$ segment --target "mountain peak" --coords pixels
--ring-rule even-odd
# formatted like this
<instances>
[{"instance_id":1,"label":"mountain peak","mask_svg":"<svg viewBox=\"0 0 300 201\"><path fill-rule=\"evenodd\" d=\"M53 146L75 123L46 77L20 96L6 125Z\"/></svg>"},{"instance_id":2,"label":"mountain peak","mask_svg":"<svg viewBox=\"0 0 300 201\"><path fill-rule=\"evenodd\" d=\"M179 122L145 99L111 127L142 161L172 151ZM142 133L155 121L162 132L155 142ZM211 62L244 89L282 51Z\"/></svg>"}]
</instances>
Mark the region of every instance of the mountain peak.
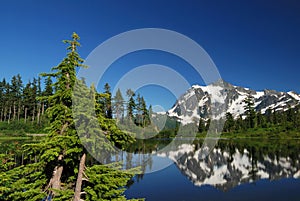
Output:
<instances>
[{"instance_id":1,"label":"mountain peak","mask_svg":"<svg viewBox=\"0 0 300 201\"><path fill-rule=\"evenodd\" d=\"M236 118L244 114L245 110L244 109L245 105L244 100L250 93L253 98L255 109L263 114L269 109L279 111L285 111L290 107L294 107L300 104L300 95L294 92L278 92L274 90L266 90L259 92L251 89L233 85L221 79L209 85L205 86L194 85L189 90L178 99L173 108L168 111L169 116L179 118L183 124L191 123L198 119L202 118L206 119L211 118L220 118L225 117L226 112L230 112ZM221 109L212 117L210 116L212 109L212 104L217 105L221 108L225 107L225 111Z\"/></svg>"},{"instance_id":2,"label":"mountain peak","mask_svg":"<svg viewBox=\"0 0 300 201\"><path fill-rule=\"evenodd\" d=\"M215 86L219 86L223 88L233 88L234 86L228 82L227 82L223 79L221 78L216 81L210 84L211 85Z\"/></svg>"}]
</instances>

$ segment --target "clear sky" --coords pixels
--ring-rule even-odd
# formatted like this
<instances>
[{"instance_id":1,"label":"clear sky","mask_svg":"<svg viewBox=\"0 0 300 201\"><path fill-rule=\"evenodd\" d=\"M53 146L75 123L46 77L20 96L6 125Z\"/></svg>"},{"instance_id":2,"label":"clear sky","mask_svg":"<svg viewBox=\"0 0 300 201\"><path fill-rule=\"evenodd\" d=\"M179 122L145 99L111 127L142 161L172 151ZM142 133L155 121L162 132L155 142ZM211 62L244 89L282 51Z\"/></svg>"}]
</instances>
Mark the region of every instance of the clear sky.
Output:
<instances>
[{"instance_id":1,"label":"clear sky","mask_svg":"<svg viewBox=\"0 0 300 201\"><path fill-rule=\"evenodd\" d=\"M247 87L257 90L262 90L266 88L281 91L300 91L300 1L296 0L249 0L192 1L188 0L178 1L174 0L166 1L142 1L138 0L126 1L116 1L112 0L102 1L53 0L49 1L31 0L0 0L0 61L1 76L10 79L14 75L20 73L25 82L41 72L48 72L50 68L57 65L66 54L65 46L61 41L69 38L74 31L80 35L82 47L78 50L82 58L86 58L93 49L109 38L120 33L134 29L145 28L160 28L169 29L183 34L194 40L206 50L216 65L223 79L235 85ZM191 84L203 84L201 78L194 76L194 72L182 70L187 64L174 56L155 51L143 51L130 54L115 62L115 66L125 66L122 72L116 67L112 67L109 74L103 81L108 81L113 86L122 74L137 66L155 62L163 64L175 69L181 68L181 74L187 78ZM168 108L174 103L174 99L170 99L171 95L154 87L151 92L165 100L161 105ZM155 99L151 99L151 93L145 92L146 99L153 104L159 104Z\"/></svg>"}]
</instances>

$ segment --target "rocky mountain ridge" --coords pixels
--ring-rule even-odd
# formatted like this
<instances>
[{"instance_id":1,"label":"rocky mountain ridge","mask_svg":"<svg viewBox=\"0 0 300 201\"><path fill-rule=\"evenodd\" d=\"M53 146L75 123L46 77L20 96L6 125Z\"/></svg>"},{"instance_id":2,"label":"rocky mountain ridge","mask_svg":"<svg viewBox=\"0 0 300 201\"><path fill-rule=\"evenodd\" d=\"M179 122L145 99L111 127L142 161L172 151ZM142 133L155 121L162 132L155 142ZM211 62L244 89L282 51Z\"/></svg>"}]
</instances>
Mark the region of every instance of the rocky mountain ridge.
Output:
<instances>
[{"instance_id":1,"label":"rocky mountain ridge","mask_svg":"<svg viewBox=\"0 0 300 201\"><path fill-rule=\"evenodd\" d=\"M244 114L245 110L244 108L246 104L244 102L245 98L250 95L253 97L254 106L256 111L265 114L267 110L278 111L284 111L290 108L292 108L300 104L300 95L293 91L287 92L280 92L273 90L256 91L251 89L233 85L223 80L220 80L212 84L205 86L194 85L189 89L179 98L171 109L167 113L168 116L178 119L182 124L186 124L194 122L200 118L207 119L216 119L224 117L227 112L230 112L236 118Z\"/></svg>"}]
</instances>

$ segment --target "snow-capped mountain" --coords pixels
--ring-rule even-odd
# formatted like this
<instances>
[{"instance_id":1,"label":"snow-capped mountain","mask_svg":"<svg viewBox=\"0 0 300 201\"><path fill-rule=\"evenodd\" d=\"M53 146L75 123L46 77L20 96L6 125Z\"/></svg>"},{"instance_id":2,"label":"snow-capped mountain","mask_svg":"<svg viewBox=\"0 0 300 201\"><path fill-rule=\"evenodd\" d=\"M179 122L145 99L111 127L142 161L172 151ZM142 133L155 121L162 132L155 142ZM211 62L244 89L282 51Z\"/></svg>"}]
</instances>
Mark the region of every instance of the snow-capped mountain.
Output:
<instances>
[{"instance_id":1,"label":"snow-capped mountain","mask_svg":"<svg viewBox=\"0 0 300 201\"><path fill-rule=\"evenodd\" d=\"M255 109L263 114L269 109L277 111L286 110L290 107L292 108L300 104L300 95L292 91L288 92L278 92L274 90L255 91L250 89L237 86L235 86L222 80L220 80L212 84L205 86L194 85L184 94L180 97L171 109L167 112L168 116L177 118L184 124L195 122L195 119L203 118L206 119L210 118L215 119L220 118L225 116L226 112L230 112L235 118L244 114L245 98L250 94L253 98Z\"/></svg>"}]
</instances>

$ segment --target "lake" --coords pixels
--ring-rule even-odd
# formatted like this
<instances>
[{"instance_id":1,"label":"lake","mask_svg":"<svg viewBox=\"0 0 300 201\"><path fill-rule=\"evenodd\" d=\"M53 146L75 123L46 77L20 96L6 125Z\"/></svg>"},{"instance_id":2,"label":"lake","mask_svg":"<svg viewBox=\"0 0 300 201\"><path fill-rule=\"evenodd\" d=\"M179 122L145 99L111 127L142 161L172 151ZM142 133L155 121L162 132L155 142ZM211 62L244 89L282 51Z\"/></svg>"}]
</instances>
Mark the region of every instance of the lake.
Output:
<instances>
[{"instance_id":1,"label":"lake","mask_svg":"<svg viewBox=\"0 0 300 201\"><path fill-rule=\"evenodd\" d=\"M147 152L147 148L141 149L135 149L135 153L131 158L142 156L144 161L150 161L150 163L144 162L144 170L149 173L136 176L126 192L128 198L146 197L148 201L168 200L172 201L225 200L231 201L276 200L286 200L293 201L300 200L299 189L300 191L300 139L289 140L243 139L229 140L218 140L217 145L213 148L208 156L200 160L197 152L197 148L201 147L201 140L190 145L186 143L184 154L176 160L174 160L174 152L157 155L151 154L144 156ZM168 160L170 165L157 171L150 171L163 164L168 164ZM149 151L153 153L154 142L152 142ZM157 145L164 142L156 141Z\"/></svg>"},{"instance_id":2,"label":"lake","mask_svg":"<svg viewBox=\"0 0 300 201\"><path fill-rule=\"evenodd\" d=\"M143 174L137 175L128 185L128 189L125 193L127 198L138 198L143 197L150 201L167 201L226 200L230 201L277 200L286 200L293 201L300 200L299 189L300 191L300 139L294 139L286 140L280 139L236 139L232 140L220 139L213 148L209 151L207 156L202 157L200 151L203 144L203 140L191 140L182 138L179 143L172 144L172 148L165 150L164 148L171 144L172 139L139 141L130 147L127 152L123 152L118 157L124 161L124 167L129 168L136 166L141 166ZM17 140L0 140L0 152L5 153L18 150L22 144L31 141ZM22 163L22 157L19 152L16 158L18 163Z\"/></svg>"}]
</instances>

